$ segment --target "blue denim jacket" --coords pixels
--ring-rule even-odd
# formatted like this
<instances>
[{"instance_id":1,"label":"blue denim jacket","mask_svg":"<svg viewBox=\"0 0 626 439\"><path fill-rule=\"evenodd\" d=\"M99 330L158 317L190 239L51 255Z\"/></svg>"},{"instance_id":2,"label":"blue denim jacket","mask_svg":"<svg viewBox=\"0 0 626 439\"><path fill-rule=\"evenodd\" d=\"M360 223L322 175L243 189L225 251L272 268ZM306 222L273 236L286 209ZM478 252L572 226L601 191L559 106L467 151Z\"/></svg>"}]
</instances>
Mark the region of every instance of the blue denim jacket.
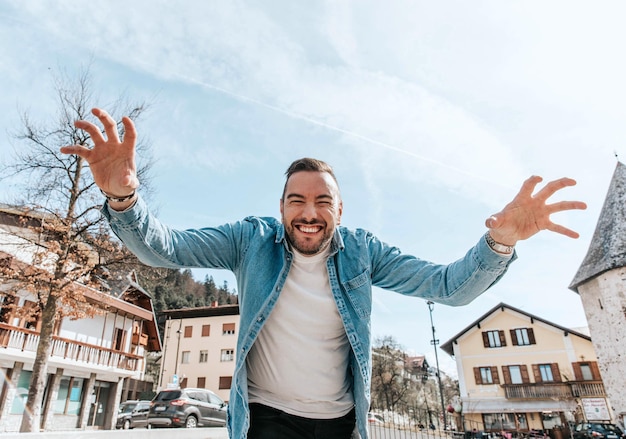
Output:
<instances>
[{"instance_id":1,"label":"blue denim jacket","mask_svg":"<svg viewBox=\"0 0 626 439\"><path fill-rule=\"evenodd\" d=\"M231 438L242 439L246 437L249 424L247 385L246 357L276 302L285 282L294 257L287 246L283 225L275 218L248 217L241 221L216 227L180 231L168 228L150 214L141 197L132 208L123 212L116 212L104 207L103 212L108 219L114 232L141 261L149 265L175 268L186 267L220 268L230 270L236 275L240 313L240 326L238 336L236 362L228 409L228 429ZM350 368L352 375L358 429L362 438L367 438L367 416L370 398L371 366L370 318L372 303L372 286L393 290L399 293L449 305L465 305L498 281L514 258L499 255L490 249L483 238L461 259L449 265L437 265L400 252L398 248L387 245L365 230L351 230L338 226L331 243L331 253L326 263L333 295L351 345Z\"/></svg>"}]
</instances>

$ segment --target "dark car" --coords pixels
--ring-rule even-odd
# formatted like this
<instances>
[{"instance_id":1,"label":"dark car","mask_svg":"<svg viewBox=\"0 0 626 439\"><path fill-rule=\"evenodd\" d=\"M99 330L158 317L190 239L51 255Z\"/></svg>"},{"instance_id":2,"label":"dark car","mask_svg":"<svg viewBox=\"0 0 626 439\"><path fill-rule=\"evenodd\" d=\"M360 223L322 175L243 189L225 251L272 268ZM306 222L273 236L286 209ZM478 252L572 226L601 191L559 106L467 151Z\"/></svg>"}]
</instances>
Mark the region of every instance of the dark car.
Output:
<instances>
[{"instance_id":1,"label":"dark car","mask_svg":"<svg viewBox=\"0 0 626 439\"><path fill-rule=\"evenodd\" d=\"M151 405L151 401L145 401L129 400L120 404L117 417L116 426L117 429L130 429L140 427L147 427L148 423L148 413Z\"/></svg>"},{"instance_id":2,"label":"dark car","mask_svg":"<svg viewBox=\"0 0 626 439\"><path fill-rule=\"evenodd\" d=\"M596 422L587 422L583 423L577 424L574 430L573 435L574 439L622 439L626 437L620 428L614 424L610 423Z\"/></svg>"},{"instance_id":3,"label":"dark car","mask_svg":"<svg viewBox=\"0 0 626 439\"><path fill-rule=\"evenodd\" d=\"M152 401L148 416L149 428L168 427L183 427L190 428L210 426L226 426L226 403L210 390L198 388L187 388L183 389L169 389L160 391Z\"/></svg>"}]
</instances>

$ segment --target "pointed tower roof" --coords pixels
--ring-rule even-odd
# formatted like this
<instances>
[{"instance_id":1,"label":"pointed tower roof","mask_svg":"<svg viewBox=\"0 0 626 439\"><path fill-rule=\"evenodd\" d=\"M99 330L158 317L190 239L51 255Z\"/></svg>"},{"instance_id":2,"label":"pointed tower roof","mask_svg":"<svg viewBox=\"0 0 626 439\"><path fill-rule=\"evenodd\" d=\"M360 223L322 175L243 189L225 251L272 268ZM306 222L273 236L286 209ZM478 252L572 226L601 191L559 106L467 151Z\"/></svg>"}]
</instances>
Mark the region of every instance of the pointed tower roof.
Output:
<instances>
[{"instance_id":1,"label":"pointed tower roof","mask_svg":"<svg viewBox=\"0 0 626 439\"><path fill-rule=\"evenodd\" d=\"M578 286L603 273L612 269L626 266L626 166L620 162L618 162L607 193L588 251L569 288L578 293Z\"/></svg>"}]
</instances>

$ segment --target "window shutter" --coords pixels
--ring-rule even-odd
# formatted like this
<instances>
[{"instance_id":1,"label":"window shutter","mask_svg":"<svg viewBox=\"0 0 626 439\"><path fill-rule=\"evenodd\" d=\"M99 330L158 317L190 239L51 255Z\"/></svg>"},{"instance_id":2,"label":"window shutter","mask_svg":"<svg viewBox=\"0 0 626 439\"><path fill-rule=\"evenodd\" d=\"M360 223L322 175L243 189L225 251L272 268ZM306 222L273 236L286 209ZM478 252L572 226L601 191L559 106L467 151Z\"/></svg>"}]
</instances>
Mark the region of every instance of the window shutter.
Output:
<instances>
[{"instance_id":1,"label":"window shutter","mask_svg":"<svg viewBox=\"0 0 626 439\"><path fill-rule=\"evenodd\" d=\"M232 381L232 377L230 376L220 376L219 379L219 389L230 389L231 387Z\"/></svg>"},{"instance_id":2,"label":"window shutter","mask_svg":"<svg viewBox=\"0 0 626 439\"><path fill-rule=\"evenodd\" d=\"M203 337L210 336L210 325L203 325L202 328L202 335Z\"/></svg>"},{"instance_id":3,"label":"window shutter","mask_svg":"<svg viewBox=\"0 0 626 439\"><path fill-rule=\"evenodd\" d=\"M187 338L192 337L192 333L193 327L191 326L185 326L184 329L184 337Z\"/></svg>"},{"instance_id":4,"label":"window shutter","mask_svg":"<svg viewBox=\"0 0 626 439\"><path fill-rule=\"evenodd\" d=\"M499 376L498 374L498 370L496 366L492 366L491 369L492 377L494 385L495 384L500 384Z\"/></svg>"},{"instance_id":5,"label":"window shutter","mask_svg":"<svg viewBox=\"0 0 626 439\"><path fill-rule=\"evenodd\" d=\"M476 384L482 384L482 379L479 367L475 367L473 368L474 372L474 375Z\"/></svg>"},{"instance_id":6,"label":"window shutter","mask_svg":"<svg viewBox=\"0 0 626 439\"><path fill-rule=\"evenodd\" d=\"M554 381L556 382L560 382L562 381L558 365L557 363L552 363L551 366L552 373Z\"/></svg>"},{"instance_id":7,"label":"window shutter","mask_svg":"<svg viewBox=\"0 0 626 439\"><path fill-rule=\"evenodd\" d=\"M528 372L527 365L520 365L520 370L522 378L522 382L526 384L526 383L530 383L530 381Z\"/></svg>"},{"instance_id":8,"label":"window shutter","mask_svg":"<svg viewBox=\"0 0 626 439\"><path fill-rule=\"evenodd\" d=\"M486 348L490 347L488 333L486 332L482 332L483 342L485 348L486 346Z\"/></svg>"},{"instance_id":9,"label":"window shutter","mask_svg":"<svg viewBox=\"0 0 626 439\"><path fill-rule=\"evenodd\" d=\"M223 326L223 332L234 332L235 330L235 323L224 323Z\"/></svg>"},{"instance_id":10,"label":"window shutter","mask_svg":"<svg viewBox=\"0 0 626 439\"><path fill-rule=\"evenodd\" d=\"M573 363L572 364L572 369L573 367L575 381L582 381L583 379L581 368L579 362L575 362Z\"/></svg>"},{"instance_id":11,"label":"window shutter","mask_svg":"<svg viewBox=\"0 0 626 439\"><path fill-rule=\"evenodd\" d=\"M530 344L536 344L536 340L534 335L534 331L533 328L527 328L527 331Z\"/></svg>"},{"instance_id":12,"label":"window shutter","mask_svg":"<svg viewBox=\"0 0 626 439\"><path fill-rule=\"evenodd\" d=\"M502 366L503 377L505 385L506 384L512 384L510 373L509 366Z\"/></svg>"},{"instance_id":13,"label":"window shutter","mask_svg":"<svg viewBox=\"0 0 626 439\"><path fill-rule=\"evenodd\" d=\"M518 344L517 336L516 331L515 329L511 329L510 332L512 343L513 346L517 346Z\"/></svg>"},{"instance_id":14,"label":"window shutter","mask_svg":"<svg viewBox=\"0 0 626 439\"><path fill-rule=\"evenodd\" d=\"M600 371L598 365L599 364L595 361L594 361L589 362L589 363L592 373L594 380L602 380Z\"/></svg>"},{"instance_id":15,"label":"window shutter","mask_svg":"<svg viewBox=\"0 0 626 439\"><path fill-rule=\"evenodd\" d=\"M541 383L542 381L542 379L538 364L533 364L532 367L534 378L535 383Z\"/></svg>"},{"instance_id":16,"label":"window shutter","mask_svg":"<svg viewBox=\"0 0 626 439\"><path fill-rule=\"evenodd\" d=\"M498 332L500 340L501 346L505 346L507 345L506 342L505 333L503 330L499 330Z\"/></svg>"}]
</instances>

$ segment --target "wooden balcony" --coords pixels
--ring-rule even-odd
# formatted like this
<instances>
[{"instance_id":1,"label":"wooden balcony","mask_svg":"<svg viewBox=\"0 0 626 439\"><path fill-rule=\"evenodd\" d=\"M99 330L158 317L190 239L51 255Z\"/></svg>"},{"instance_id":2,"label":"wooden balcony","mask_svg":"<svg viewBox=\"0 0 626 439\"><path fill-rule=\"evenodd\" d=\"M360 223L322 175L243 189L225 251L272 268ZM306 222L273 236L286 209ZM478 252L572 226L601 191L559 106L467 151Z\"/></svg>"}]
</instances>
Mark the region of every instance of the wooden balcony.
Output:
<instances>
[{"instance_id":1,"label":"wooden balcony","mask_svg":"<svg viewBox=\"0 0 626 439\"><path fill-rule=\"evenodd\" d=\"M579 397L589 397L591 396L602 397L606 396L604 389L603 383L598 381L577 381L576 382L546 383L510 384L501 385L505 391L505 397L508 399L522 399L526 400L547 399L571 399Z\"/></svg>"},{"instance_id":2,"label":"wooden balcony","mask_svg":"<svg viewBox=\"0 0 626 439\"><path fill-rule=\"evenodd\" d=\"M144 360L141 356L59 337L53 336L51 357L73 361L80 363L120 369L137 372L143 370ZM39 339L39 332L0 323L0 348L10 348L28 352L36 352Z\"/></svg>"}]
</instances>

